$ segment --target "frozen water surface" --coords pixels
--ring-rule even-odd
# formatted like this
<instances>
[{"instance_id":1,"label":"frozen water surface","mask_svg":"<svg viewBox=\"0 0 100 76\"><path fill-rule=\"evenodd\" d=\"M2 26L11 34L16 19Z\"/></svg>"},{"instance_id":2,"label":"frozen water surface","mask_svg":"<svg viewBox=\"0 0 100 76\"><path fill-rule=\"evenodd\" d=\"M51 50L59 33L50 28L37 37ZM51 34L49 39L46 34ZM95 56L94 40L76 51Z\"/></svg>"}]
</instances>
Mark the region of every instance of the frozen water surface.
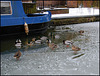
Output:
<instances>
[{"instance_id":1,"label":"frozen water surface","mask_svg":"<svg viewBox=\"0 0 100 76\"><path fill-rule=\"evenodd\" d=\"M53 40L53 42L57 43L58 47L57 49L53 50L52 50L48 47L45 45L44 45L39 46L38 44L35 48L34 46L30 47L25 46L21 49L22 55L19 61L18 61L12 58L17 50L17 49L14 48L14 43L15 39L11 40L10 39L8 40L3 41L1 45L5 50L6 45L9 43L10 43L10 47L8 44L7 50L2 52L1 55L1 75L99 75L99 22L90 22L92 23L87 23L77 24L62 26L58 26L54 29L59 29L63 27L64 28L69 27L71 30L60 32L62 31L58 32L58 31L54 33L61 35L60 36L61 38L57 40ZM67 48L67 47L63 45L61 41L64 39L67 39L70 35L68 34L71 34L72 37L70 37L74 44L75 45L81 48L81 50L75 55L71 49L72 48ZM77 33L79 30L83 30L85 31L83 35L77 35ZM26 38L25 37L22 41L23 44L25 45ZM75 37L74 36L73 38L74 34L76 34ZM79 56L80 54L80 57L77 57L75 56ZM76 57L76 58L72 58L74 57ZM84 55L81 55L82 54Z\"/></svg>"}]
</instances>

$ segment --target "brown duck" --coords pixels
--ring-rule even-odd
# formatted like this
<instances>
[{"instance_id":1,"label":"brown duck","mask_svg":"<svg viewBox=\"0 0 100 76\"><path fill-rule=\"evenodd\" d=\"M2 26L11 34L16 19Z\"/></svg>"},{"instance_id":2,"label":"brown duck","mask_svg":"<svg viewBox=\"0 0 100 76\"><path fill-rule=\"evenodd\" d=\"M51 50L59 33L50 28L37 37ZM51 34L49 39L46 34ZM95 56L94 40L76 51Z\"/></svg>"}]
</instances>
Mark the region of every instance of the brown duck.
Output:
<instances>
[{"instance_id":1,"label":"brown duck","mask_svg":"<svg viewBox=\"0 0 100 76\"><path fill-rule=\"evenodd\" d=\"M58 47L57 46L55 43L51 43L51 40L47 39L47 44L49 47L50 48L53 50Z\"/></svg>"},{"instance_id":2,"label":"brown duck","mask_svg":"<svg viewBox=\"0 0 100 76\"><path fill-rule=\"evenodd\" d=\"M21 53L19 49L18 52L17 51L14 56L18 61L21 55Z\"/></svg>"},{"instance_id":3,"label":"brown duck","mask_svg":"<svg viewBox=\"0 0 100 76\"><path fill-rule=\"evenodd\" d=\"M72 43L72 49L76 55L77 51L80 51L82 49L78 47L73 45Z\"/></svg>"},{"instance_id":4,"label":"brown duck","mask_svg":"<svg viewBox=\"0 0 100 76\"><path fill-rule=\"evenodd\" d=\"M50 48L53 50L58 47L57 46L57 45L53 43L49 43L48 47L49 45L49 49Z\"/></svg>"}]
</instances>

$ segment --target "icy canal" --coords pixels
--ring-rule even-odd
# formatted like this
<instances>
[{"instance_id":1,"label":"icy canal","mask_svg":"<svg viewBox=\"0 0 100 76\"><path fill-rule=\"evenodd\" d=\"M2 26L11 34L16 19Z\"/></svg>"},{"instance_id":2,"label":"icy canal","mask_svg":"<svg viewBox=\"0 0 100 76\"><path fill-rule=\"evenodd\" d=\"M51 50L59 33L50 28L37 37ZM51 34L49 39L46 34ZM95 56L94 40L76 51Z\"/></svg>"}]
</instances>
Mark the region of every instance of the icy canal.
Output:
<instances>
[{"instance_id":1,"label":"icy canal","mask_svg":"<svg viewBox=\"0 0 100 76\"><path fill-rule=\"evenodd\" d=\"M91 23L73 24L74 25L58 26L54 28L56 29L52 30L54 34L56 34L60 36L60 39L53 39L49 37L52 41L53 42L57 44L58 46L59 47L54 50L52 50L46 45L42 45L32 46L30 47L25 44L27 41L31 41L31 39L35 36L24 37L5 38L1 41L1 75L99 75L99 22L91 22ZM22 52L22 56L20 58L18 62L16 59L13 58L13 57L15 53L18 49L14 46L15 40L18 38L20 38L22 41L23 47L19 50ZM79 47L82 49L76 54L74 54L71 48L66 46L62 44L62 39L71 40L74 42L74 45ZM79 35L78 32L80 30L84 30L84 31L83 35ZM44 36L48 36L47 34ZM39 38L38 36L35 38ZM47 32L50 33L51 31ZM65 29L66 28L68 29Z\"/></svg>"}]
</instances>

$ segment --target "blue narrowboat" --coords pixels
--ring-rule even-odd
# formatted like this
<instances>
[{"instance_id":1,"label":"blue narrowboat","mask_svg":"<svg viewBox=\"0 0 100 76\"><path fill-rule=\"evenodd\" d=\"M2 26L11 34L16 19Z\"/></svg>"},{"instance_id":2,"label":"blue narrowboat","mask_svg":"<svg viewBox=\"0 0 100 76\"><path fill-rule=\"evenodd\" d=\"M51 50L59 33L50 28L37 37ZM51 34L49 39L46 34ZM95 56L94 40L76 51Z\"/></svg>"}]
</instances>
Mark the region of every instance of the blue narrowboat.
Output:
<instances>
[{"instance_id":1,"label":"blue narrowboat","mask_svg":"<svg viewBox=\"0 0 100 76\"><path fill-rule=\"evenodd\" d=\"M52 12L48 11L45 13L39 13L29 14L25 14L24 9L22 3L22 1L20 0L14 0L16 1L12 0L2 0L0 1L1 5L1 10L0 12L2 13L0 14L1 16L0 32L0 36L4 35L8 35L8 34L10 35L15 34L13 35L18 34L27 34L27 36L30 32L37 33L45 32L47 29L49 25L49 23L51 19L51 13Z\"/></svg>"}]
</instances>

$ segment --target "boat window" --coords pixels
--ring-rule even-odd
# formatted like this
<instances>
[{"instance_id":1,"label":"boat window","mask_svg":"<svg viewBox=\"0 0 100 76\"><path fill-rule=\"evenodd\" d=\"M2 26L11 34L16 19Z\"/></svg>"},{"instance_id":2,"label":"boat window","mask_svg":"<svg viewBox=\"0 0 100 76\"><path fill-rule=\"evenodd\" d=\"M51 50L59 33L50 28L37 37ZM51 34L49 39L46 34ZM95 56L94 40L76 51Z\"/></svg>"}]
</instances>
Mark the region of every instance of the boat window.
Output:
<instances>
[{"instance_id":1,"label":"boat window","mask_svg":"<svg viewBox=\"0 0 100 76\"><path fill-rule=\"evenodd\" d=\"M0 13L2 15L11 15L12 13L11 5L11 1L0 1L1 4L0 9L1 10Z\"/></svg>"}]
</instances>

